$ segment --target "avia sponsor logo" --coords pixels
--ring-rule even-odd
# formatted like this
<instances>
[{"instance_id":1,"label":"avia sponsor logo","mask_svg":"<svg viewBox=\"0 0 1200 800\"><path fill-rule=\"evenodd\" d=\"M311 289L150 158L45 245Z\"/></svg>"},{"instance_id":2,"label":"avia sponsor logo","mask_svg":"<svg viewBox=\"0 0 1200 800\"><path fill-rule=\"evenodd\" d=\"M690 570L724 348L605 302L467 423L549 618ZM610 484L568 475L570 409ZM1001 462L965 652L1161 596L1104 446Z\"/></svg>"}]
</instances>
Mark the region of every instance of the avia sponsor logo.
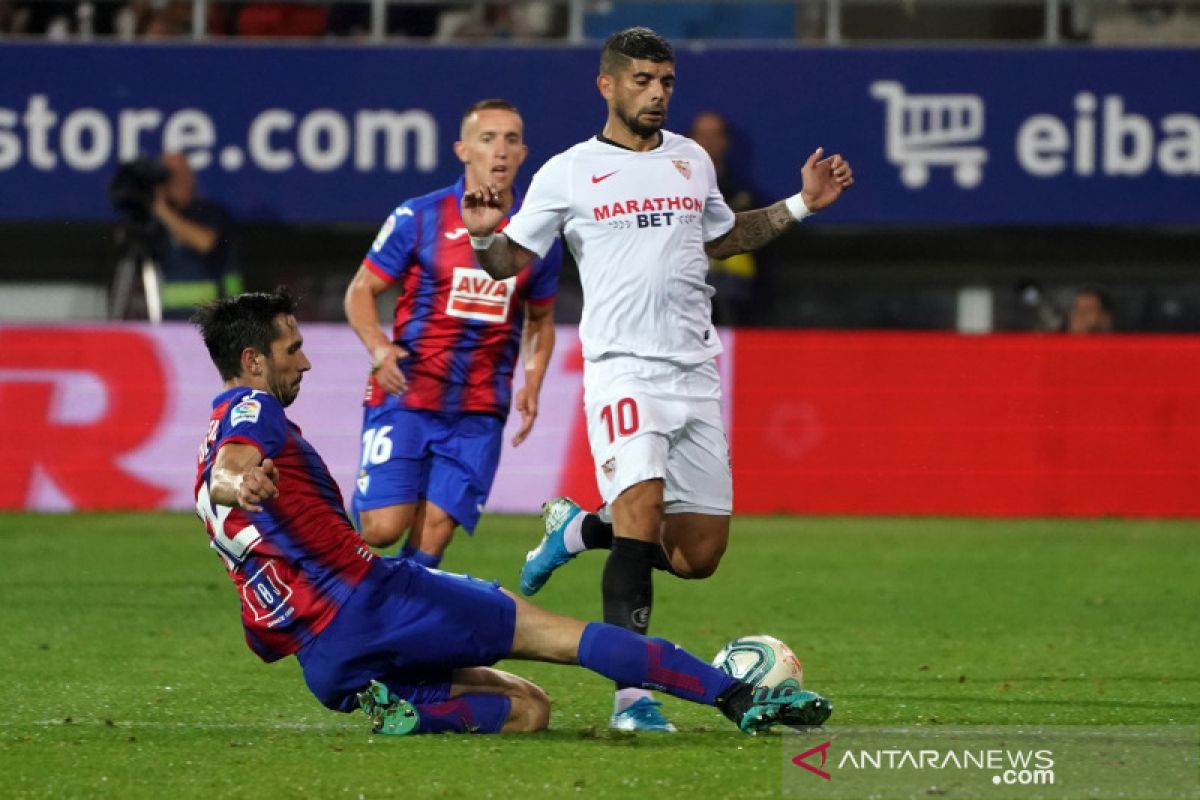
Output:
<instances>
[{"instance_id":1,"label":"avia sponsor logo","mask_svg":"<svg viewBox=\"0 0 1200 800\"><path fill-rule=\"evenodd\" d=\"M476 268L456 267L453 274L452 285L447 304L446 313L451 316L490 322L504 322L508 320L512 297L516 290L516 277L498 281L492 278L484 271Z\"/></svg>"},{"instance_id":2,"label":"avia sponsor logo","mask_svg":"<svg viewBox=\"0 0 1200 800\"><path fill-rule=\"evenodd\" d=\"M792 764L823 780L831 780L839 774L850 771L953 770L990 772L993 785L1053 785L1055 780L1053 751L1046 749L1009 750L1005 749L948 749L926 748L848 749L839 756L831 755L832 741L828 740L790 758ZM832 761L830 772L825 769L827 761Z\"/></svg>"},{"instance_id":3,"label":"avia sponsor logo","mask_svg":"<svg viewBox=\"0 0 1200 800\"><path fill-rule=\"evenodd\" d=\"M1018 165L1035 178L1053 178L1068 172L1076 176L1139 177L1156 170L1169 177L1200 176L1200 117L1190 113L1169 113L1156 120L1129 109L1123 96L1116 94L1097 95L1083 90L1073 97L1073 114L1036 113L1020 121L1012 137ZM982 183L989 152L983 145L986 105L983 96L975 94L912 94L902 83L882 79L871 84L870 94L885 104L885 145L887 159L899 169L901 181L913 191L928 185L932 168L950 168L955 183L962 189L975 189Z\"/></svg>"}]
</instances>

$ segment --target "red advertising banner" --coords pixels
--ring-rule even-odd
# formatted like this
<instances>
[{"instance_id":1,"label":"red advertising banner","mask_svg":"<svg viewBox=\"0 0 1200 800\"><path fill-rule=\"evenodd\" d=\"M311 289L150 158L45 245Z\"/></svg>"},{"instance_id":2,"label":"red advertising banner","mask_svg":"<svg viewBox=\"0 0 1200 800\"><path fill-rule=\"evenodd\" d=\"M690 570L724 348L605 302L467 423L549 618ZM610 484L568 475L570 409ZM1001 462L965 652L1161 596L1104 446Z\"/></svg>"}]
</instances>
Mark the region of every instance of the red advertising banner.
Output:
<instances>
[{"instance_id":1,"label":"red advertising banner","mask_svg":"<svg viewBox=\"0 0 1200 800\"><path fill-rule=\"evenodd\" d=\"M740 330L722 332L725 406L733 452L736 511L757 513L1132 516L1200 517L1200 339L1181 337L960 336L953 334L814 333ZM187 324L90 326L0 326L0 509L191 509L197 445L205 433L211 399L221 384L196 333ZM544 500L564 492L591 506L598 500L582 411L582 365L575 329L563 328L543 389L537 426L523 446L510 446L517 419L512 416L488 511L536 512ZM358 465L362 394L368 359L348 326L310 324L303 327L313 370L290 414L321 453L345 492L352 488Z\"/></svg>"},{"instance_id":2,"label":"red advertising banner","mask_svg":"<svg viewBox=\"0 0 1200 800\"><path fill-rule=\"evenodd\" d=\"M1021 516L1061 515L1200 516L1200 339L1185 337L1070 337L1019 335L976 337L943 334L803 333L741 330L737 333L733 437L736 508L741 511L834 514L923 514Z\"/></svg>"}]
</instances>

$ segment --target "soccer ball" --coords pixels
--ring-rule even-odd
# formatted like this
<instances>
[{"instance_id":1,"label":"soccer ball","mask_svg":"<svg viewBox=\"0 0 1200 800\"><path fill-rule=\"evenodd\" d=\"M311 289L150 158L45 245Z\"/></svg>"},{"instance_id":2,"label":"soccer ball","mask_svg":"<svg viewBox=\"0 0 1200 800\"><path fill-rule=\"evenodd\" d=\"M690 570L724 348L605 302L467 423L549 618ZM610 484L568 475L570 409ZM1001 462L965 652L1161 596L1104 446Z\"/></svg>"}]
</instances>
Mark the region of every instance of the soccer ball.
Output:
<instances>
[{"instance_id":1,"label":"soccer ball","mask_svg":"<svg viewBox=\"0 0 1200 800\"><path fill-rule=\"evenodd\" d=\"M716 656L712 662L713 666L733 677L757 687L764 686L772 688L787 686L798 690L802 688L803 678L803 667L791 649L778 639L767 635L754 635L739 638L726 645Z\"/></svg>"}]
</instances>

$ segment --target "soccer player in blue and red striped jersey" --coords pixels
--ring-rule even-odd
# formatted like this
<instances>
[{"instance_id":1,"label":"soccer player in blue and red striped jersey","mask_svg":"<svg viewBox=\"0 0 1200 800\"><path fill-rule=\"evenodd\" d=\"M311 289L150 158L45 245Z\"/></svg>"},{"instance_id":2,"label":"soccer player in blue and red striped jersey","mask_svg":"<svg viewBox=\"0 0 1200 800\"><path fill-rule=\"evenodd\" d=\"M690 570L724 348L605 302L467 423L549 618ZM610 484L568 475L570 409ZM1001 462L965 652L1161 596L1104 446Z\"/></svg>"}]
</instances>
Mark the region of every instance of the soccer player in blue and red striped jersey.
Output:
<instances>
[{"instance_id":1,"label":"soccer player in blue and red striped jersey","mask_svg":"<svg viewBox=\"0 0 1200 800\"><path fill-rule=\"evenodd\" d=\"M464 114L455 152L464 165L464 176L455 184L403 203L389 216L344 296L348 321L370 352L373 366L365 398L361 458L351 510L367 543L386 548L410 531L400 553L426 566L437 566L458 525L473 533L491 488L500 457L502 432L511 402L513 372L519 351L525 363L525 383L515 399L522 421L513 444L526 439L537 415L538 396L554 343L553 311L562 251L557 243L518 278L496 281L478 267L460 213L463 193L490 184L497 186L509 215L521 205L513 183L527 152L520 114L508 101L493 99L474 103ZM391 338L382 332L375 299L395 283L401 284Z\"/></svg>"},{"instance_id":2,"label":"soccer player in blue and red striped jersey","mask_svg":"<svg viewBox=\"0 0 1200 800\"><path fill-rule=\"evenodd\" d=\"M298 395L304 373L311 368L295 318L295 300L283 289L218 300L200 308L193 318L224 381L199 454L196 487L197 511L240 594L243 624L250 647L267 662L295 654L311 692L327 707L339 711L366 710L378 731L393 734L445 732L519 732L545 729L549 721L549 698L532 682L489 667L503 657L579 665L629 685L653 687L685 699L717 707L745 732L754 733L776 724L817 725L829 717L830 705L816 694L787 686L759 691L700 660L665 639L650 639L611 625L584 622L546 612L489 582L424 568L411 559L383 559L374 555L351 525L327 467L284 412Z\"/></svg>"}]
</instances>

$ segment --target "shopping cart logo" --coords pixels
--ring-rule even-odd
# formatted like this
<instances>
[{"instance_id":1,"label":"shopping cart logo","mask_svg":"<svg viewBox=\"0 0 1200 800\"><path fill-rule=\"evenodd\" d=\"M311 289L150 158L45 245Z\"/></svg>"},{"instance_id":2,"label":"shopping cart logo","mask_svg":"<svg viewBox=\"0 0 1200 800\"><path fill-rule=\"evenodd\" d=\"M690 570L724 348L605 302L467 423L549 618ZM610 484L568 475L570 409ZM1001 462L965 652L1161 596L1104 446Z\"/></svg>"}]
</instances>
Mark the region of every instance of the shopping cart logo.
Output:
<instances>
[{"instance_id":1,"label":"shopping cart logo","mask_svg":"<svg viewBox=\"0 0 1200 800\"><path fill-rule=\"evenodd\" d=\"M920 189L928 183L931 167L952 167L955 182L964 189L974 189L982 180L982 165L987 159L987 152L982 146L971 146L980 142L984 129L984 106L981 96L970 94L909 94L899 82L887 80L874 81L870 87L870 95L886 103L886 152L888 160L899 168L902 182L911 189Z\"/></svg>"}]
</instances>

